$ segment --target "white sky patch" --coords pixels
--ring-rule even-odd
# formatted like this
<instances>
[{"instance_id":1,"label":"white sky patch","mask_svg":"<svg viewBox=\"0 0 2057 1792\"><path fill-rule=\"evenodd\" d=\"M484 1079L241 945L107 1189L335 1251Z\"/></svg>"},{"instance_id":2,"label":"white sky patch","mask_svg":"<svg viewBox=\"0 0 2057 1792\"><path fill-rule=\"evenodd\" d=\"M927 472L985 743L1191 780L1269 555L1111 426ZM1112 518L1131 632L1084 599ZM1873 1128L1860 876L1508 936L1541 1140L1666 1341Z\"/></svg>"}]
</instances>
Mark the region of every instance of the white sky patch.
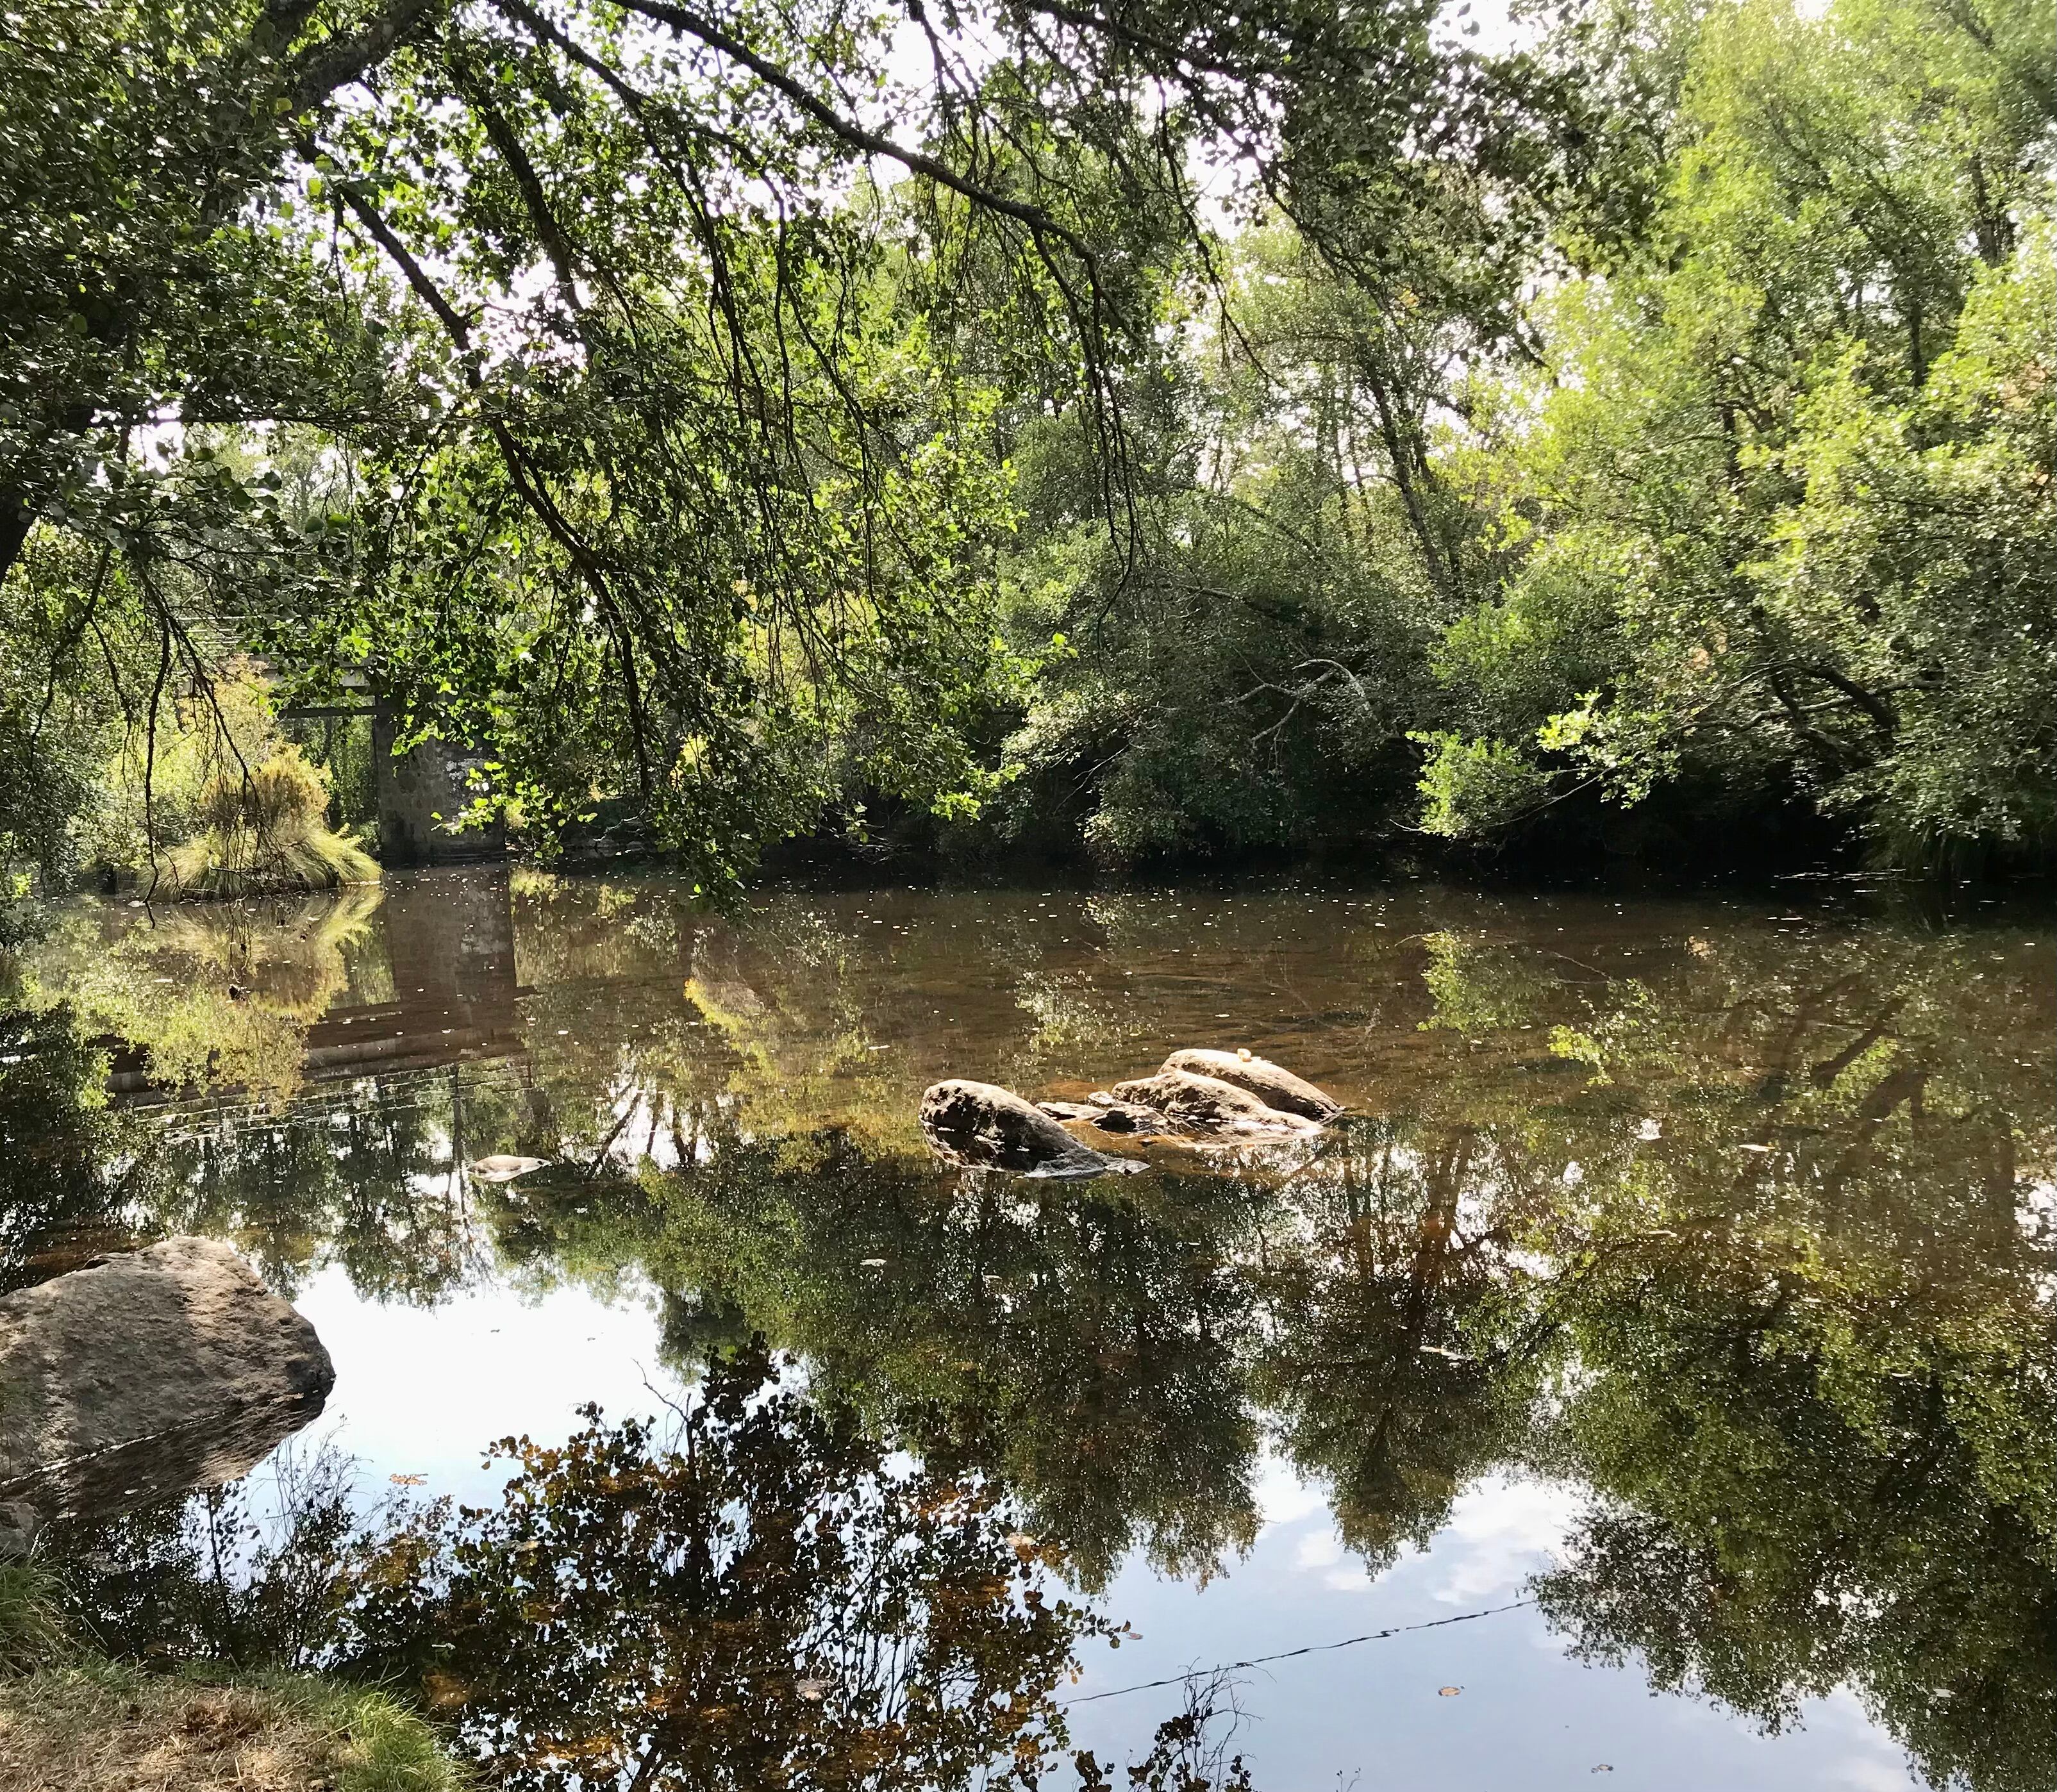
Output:
<instances>
[{"instance_id":1,"label":"white sky patch","mask_svg":"<svg viewBox=\"0 0 2057 1792\"><path fill-rule=\"evenodd\" d=\"M1294 1566L1305 1570L1323 1570L1330 1568L1342 1561L1344 1554L1341 1542L1333 1532L1310 1530L1298 1540L1294 1554Z\"/></svg>"},{"instance_id":2,"label":"white sky patch","mask_svg":"<svg viewBox=\"0 0 2057 1792\"><path fill-rule=\"evenodd\" d=\"M1468 1607L1516 1597L1528 1578L1551 1565L1583 1501L1576 1490L1561 1484L1493 1475L1460 1496L1448 1524L1437 1537L1433 1558L1440 1572L1431 1593L1439 1603Z\"/></svg>"},{"instance_id":3,"label":"white sky patch","mask_svg":"<svg viewBox=\"0 0 2057 1792\"><path fill-rule=\"evenodd\" d=\"M432 1310L375 1305L355 1296L339 1267L317 1275L293 1303L315 1326L336 1366L337 1382L315 1435L333 1433L336 1447L360 1459L366 1493L376 1498L394 1474L425 1476L420 1493L475 1496L497 1481L480 1466L485 1446L498 1437L529 1433L541 1441L560 1441L578 1427L577 1405L596 1401L611 1419L659 1412L660 1401L644 1384L672 1391L672 1378L656 1361L656 1319L640 1302L609 1306L581 1289L557 1289L534 1301L493 1283L467 1290Z\"/></svg>"},{"instance_id":4,"label":"white sky patch","mask_svg":"<svg viewBox=\"0 0 2057 1792\"><path fill-rule=\"evenodd\" d=\"M1903 1757L1887 1748L1873 1757L1857 1758L1838 1764L1834 1770L1836 1786L1856 1789L1856 1792L1905 1792L1920 1783Z\"/></svg>"},{"instance_id":5,"label":"white sky patch","mask_svg":"<svg viewBox=\"0 0 2057 1792\"><path fill-rule=\"evenodd\" d=\"M1536 15L1518 22L1512 16L1509 0L1447 0L1432 31L1434 39L1439 45L1468 49L1483 55L1496 55L1534 46L1543 35L1543 21Z\"/></svg>"},{"instance_id":6,"label":"white sky patch","mask_svg":"<svg viewBox=\"0 0 2057 1792\"><path fill-rule=\"evenodd\" d=\"M1300 1477L1287 1461L1268 1449L1262 1458L1251 1489L1266 1529L1292 1524L1326 1509L1326 1502L1321 1493Z\"/></svg>"},{"instance_id":7,"label":"white sky patch","mask_svg":"<svg viewBox=\"0 0 2057 1792\"><path fill-rule=\"evenodd\" d=\"M1808 1707L1805 1719L1809 1727L1832 1739L1838 1756L1831 1784L1857 1792L1904 1792L1922 1783L1912 1770L1904 1753L1869 1719L1856 1695L1846 1689L1840 1689Z\"/></svg>"}]
</instances>

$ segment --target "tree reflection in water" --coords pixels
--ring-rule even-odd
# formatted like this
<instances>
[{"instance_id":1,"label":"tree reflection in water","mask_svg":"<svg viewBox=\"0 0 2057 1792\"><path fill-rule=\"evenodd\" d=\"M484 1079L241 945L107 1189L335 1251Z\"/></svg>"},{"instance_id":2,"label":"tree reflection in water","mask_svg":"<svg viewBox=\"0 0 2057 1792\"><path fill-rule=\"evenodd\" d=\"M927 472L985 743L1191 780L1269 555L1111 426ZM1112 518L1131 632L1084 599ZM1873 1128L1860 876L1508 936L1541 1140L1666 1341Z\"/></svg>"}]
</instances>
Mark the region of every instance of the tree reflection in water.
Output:
<instances>
[{"instance_id":1,"label":"tree reflection in water","mask_svg":"<svg viewBox=\"0 0 2057 1792\"><path fill-rule=\"evenodd\" d=\"M497 1448L517 1469L496 1509L428 1508L368 1546L343 1655L355 1670L418 1683L509 1785L553 1789L625 1781L633 1786L958 1786L997 1761L1031 1781L1064 1738L1052 1695L1080 1638L1105 1627L1082 1607L1047 1592L1047 1547L1018 1532L1006 1501L989 1485L893 1460L846 1416L830 1416L781 1379L760 1345L712 1364L670 1436L636 1421L610 1426L589 1408L586 1428L561 1448L510 1441Z\"/></svg>"},{"instance_id":2,"label":"tree reflection in water","mask_svg":"<svg viewBox=\"0 0 2057 1792\"><path fill-rule=\"evenodd\" d=\"M775 953L724 960L715 1039L663 1018L680 984L636 985L619 1041L573 1013L599 985L564 986L549 1017L571 1032L529 1091L467 1098L473 1149L521 1149L553 1128L557 1168L464 1199L466 1247L518 1281L654 1288L676 1370L727 1350L708 1390L723 1466L643 1429L594 1427L560 1451L517 1453L509 1503L478 1516L434 1509L351 1558L350 1659L411 1673L505 1763L631 1774L662 1735L664 1770L695 1784L723 1758L843 1783L878 1780L884 1736L932 1778L1056 1746L1046 1707L1069 1649L1102 1620L1018 1592L1046 1571L1089 1594L1139 1548L1166 1572L1203 1576L1254 1536L1254 1474L1267 1445L1327 1494L1345 1540L1374 1573L1439 1529L1464 1489L1492 1473L1542 1473L1583 1491L1584 1509L1537 1595L1569 1646L1779 1727L1833 1687L1851 1687L1933 1784L2040 1792L2057 1781L2057 1276L2047 977L2014 946L1877 930L1809 938L1731 927L1639 942L1628 969L1603 975L1550 943L1462 929L1354 940L1350 974L1381 990L1365 1050L1389 1071L1315 1164L1283 1180L1247 1164L1054 1188L944 1172L895 1148L887 1124L810 1129L792 1112L794 1054L862 1037L866 1022L818 979L862 974L813 935L787 974ZM324 1251L389 1298L438 1259L391 1215L346 1226L347 1164L367 1164L364 1199L397 1202L402 1141L359 1119L327 1170L235 1180L230 1140L191 1174L121 1182L122 1199L173 1223L232 1186L286 1238L303 1189L301 1262ZM754 1333L806 1366L772 1395L762 1433L739 1394ZM1064 987L1067 1038L1124 1037L1119 997L1075 975ZM601 1153L632 1089L657 1152ZM904 1534L907 1581L856 1582L862 1565ZM898 1101L896 1072L874 1053L854 1087ZM1038 995L1019 1049L1041 1051L1050 1004ZM66 1184L65 1216L89 1219L93 1179ZM846 1546L801 1515L844 1514ZM1025 1564L1005 1540L1017 1526L1040 1539Z\"/></svg>"},{"instance_id":3,"label":"tree reflection in water","mask_svg":"<svg viewBox=\"0 0 2057 1792\"><path fill-rule=\"evenodd\" d=\"M1106 1620L1056 1591L1057 1548L1024 1532L1005 1493L978 1477L937 1473L898 1456L814 1403L759 1342L710 1360L700 1388L667 1424L607 1421L589 1407L585 1428L561 1447L505 1439L491 1453L513 1469L497 1506L393 1504L369 1528L356 1524L336 1461L303 1476L274 1524L250 1523L233 1490L164 1512L76 1529L58 1542L72 1607L105 1647L147 1657L282 1662L410 1689L478 1755L493 1784L556 1792L585 1786L961 1787L998 1774L1028 1786L1058 1764L1101 1772L1088 1757L1069 1758L1056 1689L1073 1671L1080 1642L1118 1634Z\"/></svg>"}]
</instances>

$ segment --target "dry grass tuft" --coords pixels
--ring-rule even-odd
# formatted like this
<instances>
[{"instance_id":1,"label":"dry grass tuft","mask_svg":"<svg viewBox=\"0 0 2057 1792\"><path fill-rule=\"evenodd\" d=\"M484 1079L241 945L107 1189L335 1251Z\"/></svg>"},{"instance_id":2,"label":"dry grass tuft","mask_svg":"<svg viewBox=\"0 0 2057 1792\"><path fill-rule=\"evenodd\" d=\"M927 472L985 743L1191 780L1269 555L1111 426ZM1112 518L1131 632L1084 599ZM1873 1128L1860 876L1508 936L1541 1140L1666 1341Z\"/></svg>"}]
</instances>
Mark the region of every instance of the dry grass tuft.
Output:
<instances>
[{"instance_id":1,"label":"dry grass tuft","mask_svg":"<svg viewBox=\"0 0 2057 1792\"><path fill-rule=\"evenodd\" d=\"M0 1680L0 1786L10 1792L458 1792L462 1779L422 1724L379 1695L291 1678L222 1686L136 1672L102 1663L90 1663Z\"/></svg>"},{"instance_id":2,"label":"dry grass tuft","mask_svg":"<svg viewBox=\"0 0 2057 1792\"><path fill-rule=\"evenodd\" d=\"M159 860L160 873L182 894L229 897L378 881L379 868L354 842L325 827L329 790L326 775L289 743L253 768L224 771L208 780L197 799L198 832Z\"/></svg>"},{"instance_id":3,"label":"dry grass tuft","mask_svg":"<svg viewBox=\"0 0 2057 1792\"><path fill-rule=\"evenodd\" d=\"M329 1741L262 1692L248 1688L202 1687L171 1679L117 1683L84 1670L59 1670L0 1683L0 1785L30 1792L303 1792L335 1785L338 1770Z\"/></svg>"}]
</instances>

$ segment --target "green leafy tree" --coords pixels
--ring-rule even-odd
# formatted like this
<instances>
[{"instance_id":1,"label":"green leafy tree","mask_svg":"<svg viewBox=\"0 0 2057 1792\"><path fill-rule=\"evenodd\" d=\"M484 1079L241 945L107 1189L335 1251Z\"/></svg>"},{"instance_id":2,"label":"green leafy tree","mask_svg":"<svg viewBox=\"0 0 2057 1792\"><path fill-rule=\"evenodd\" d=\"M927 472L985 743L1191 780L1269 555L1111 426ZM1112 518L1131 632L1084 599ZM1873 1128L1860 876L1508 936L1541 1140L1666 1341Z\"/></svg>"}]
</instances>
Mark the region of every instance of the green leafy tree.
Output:
<instances>
[{"instance_id":1,"label":"green leafy tree","mask_svg":"<svg viewBox=\"0 0 2057 1792\"><path fill-rule=\"evenodd\" d=\"M1433 733L1427 826L1448 835L1492 831L1580 783L1631 806L1665 785L1714 806L1716 791L1803 793L1827 812L1849 815L1895 856L1918 862L1969 841L2039 847L2047 841L2057 647L2051 639L2054 418L2047 149L2053 117L2047 12L2006 4L1972 11L1853 0L1809 22L1774 4L1718 9L1692 22L1670 178L1648 252L1547 300L1545 371L1512 387L1468 477L1497 496L1504 542L1521 561L1498 596L1450 628L1440 659L1464 724Z\"/></svg>"},{"instance_id":2,"label":"green leafy tree","mask_svg":"<svg viewBox=\"0 0 2057 1792\"><path fill-rule=\"evenodd\" d=\"M1314 199L1345 164L1370 168L1441 105L1450 149L1476 138L1485 70L1431 42L1425 3L1366 12L1278 0L1232 17L1179 3L1094 11L1032 0L908 18L928 69L894 59L899 15L627 4L452 7L442 0L226 0L178 10L146 0L50 0L0 50L6 383L0 414L0 575L48 616L50 669L94 680L149 738L167 700L204 695L224 642L263 649L292 695L332 694L341 671L361 668L415 735L438 728L483 748L481 799L549 836L621 803L711 882L862 786L961 815L988 788L969 743L1009 674L992 628L994 548L1011 524L1002 371L1084 423L1107 513L1127 511L1126 367L1152 359L1162 269L1203 237L1186 175L1194 144L1233 146L1275 196ZM295 480L282 436L311 431L319 478Z\"/></svg>"}]
</instances>

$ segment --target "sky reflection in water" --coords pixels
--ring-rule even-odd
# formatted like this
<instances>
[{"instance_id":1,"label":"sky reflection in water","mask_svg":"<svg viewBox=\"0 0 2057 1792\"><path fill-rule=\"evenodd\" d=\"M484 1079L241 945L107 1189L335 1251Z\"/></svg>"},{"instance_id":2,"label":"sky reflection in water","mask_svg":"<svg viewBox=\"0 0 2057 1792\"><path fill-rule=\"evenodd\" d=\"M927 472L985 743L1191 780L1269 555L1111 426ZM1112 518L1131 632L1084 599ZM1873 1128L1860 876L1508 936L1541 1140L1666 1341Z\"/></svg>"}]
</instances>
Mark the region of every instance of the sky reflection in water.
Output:
<instances>
[{"instance_id":1,"label":"sky reflection in water","mask_svg":"<svg viewBox=\"0 0 2057 1792\"><path fill-rule=\"evenodd\" d=\"M114 1114L80 1124L81 1160L149 1138L142 1173L10 1189L10 1275L32 1280L127 1232L197 1228L232 1237L318 1326L339 1371L327 1417L371 1491L398 1474L478 1502L507 1476L480 1448L509 1431L561 1441L580 1401L649 1413L705 1351L760 1330L876 1438L1005 1487L1028 1532L1064 1546L1069 1581L1141 1638L1079 1644L1085 1677L1058 1699L1540 1594L1542 1605L1250 1671L1242 1746L1260 1786L1881 1786L1958 1772L1981 1788L2047 1786L2057 1746L2057 1426L2052 1420L2052 962L2047 923L1869 920L1768 903L1488 897L1425 889L780 895L740 922L710 918L666 884L462 871L397 881L380 901L180 913L153 930L132 909L81 905L18 972L30 1006L69 1001L77 1031L121 1039ZM1175 1046L1246 1045L1326 1085L1354 1111L1310 1165L1155 1150L1154 1176L1052 1187L945 1171L929 1162L912 1118L921 1088L949 1074L1068 1096L1150 1069ZM1072 1707L1074 1738L1112 1757L1138 1751L1178 1698L1160 1691ZM553 1167L496 1189L452 1169L489 1151L528 1152Z\"/></svg>"}]
</instances>

